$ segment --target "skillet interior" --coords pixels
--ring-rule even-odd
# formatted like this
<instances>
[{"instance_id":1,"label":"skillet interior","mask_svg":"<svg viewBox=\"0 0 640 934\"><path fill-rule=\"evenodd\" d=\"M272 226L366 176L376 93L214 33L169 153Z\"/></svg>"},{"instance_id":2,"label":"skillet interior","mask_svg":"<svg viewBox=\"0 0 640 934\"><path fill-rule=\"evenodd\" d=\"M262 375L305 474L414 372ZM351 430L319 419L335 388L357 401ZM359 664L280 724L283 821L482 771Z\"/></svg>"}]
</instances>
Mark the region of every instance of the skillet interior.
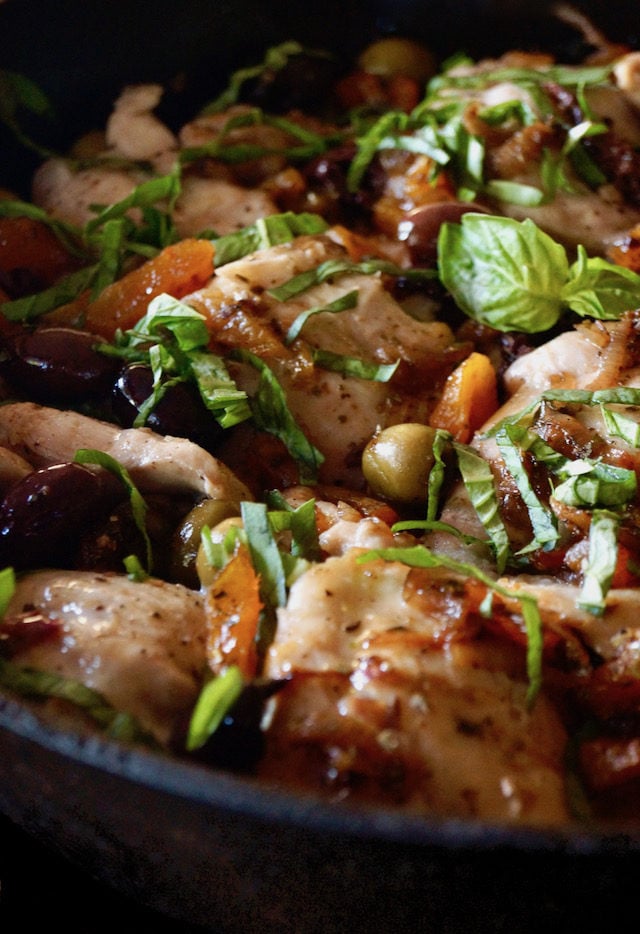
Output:
<instances>
[{"instance_id":1,"label":"skillet interior","mask_svg":"<svg viewBox=\"0 0 640 934\"><path fill-rule=\"evenodd\" d=\"M329 808L303 796L293 798L259 789L249 782L59 731L42 724L25 706L0 698L0 809L12 819L108 883L166 913L220 930L311 931L370 929L372 917L402 929L458 930L473 905L475 930L500 930L506 918L519 930L562 919L561 912L570 911L574 926L593 918L593 891L623 896L640 848L640 832L604 827L546 833L453 821L419 821L383 812ZM265 47L290 37L350 55L380 33L394 32L421 37L443 56L462 49L474 56L538 44L577 59L583 51L575 35L546 16L547 5L496 1L344 4L327 0L319 4L189 2L179 6L162 2L127 4L9 0L0 6L0 28L4 49L3 66L29 75L51 95L63 130L52 132L51 145L61 145L81 130L101 123L122 83L147 80L170 81L183 68L188 75L187 90L167 105L190 109L184 97L206 101L231 69L259 57ZM583 5L611 37L638 45L635 3L617 3L613 20L601 1ZM27 192L32 160L0 134L1 181Z\"/></svg>"}]
</instances>

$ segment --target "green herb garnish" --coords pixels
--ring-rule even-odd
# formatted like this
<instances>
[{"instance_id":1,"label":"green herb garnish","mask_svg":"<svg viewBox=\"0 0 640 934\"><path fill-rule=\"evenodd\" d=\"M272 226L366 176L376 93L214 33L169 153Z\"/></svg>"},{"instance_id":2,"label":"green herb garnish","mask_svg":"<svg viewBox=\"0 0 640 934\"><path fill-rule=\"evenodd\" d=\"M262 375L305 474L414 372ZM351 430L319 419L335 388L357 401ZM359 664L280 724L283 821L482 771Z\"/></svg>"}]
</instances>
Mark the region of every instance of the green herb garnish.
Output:
<instances>
[{"instance_id":1,"label":"green herb garnish","mask_svg":"<svg viewBox=\"0 0 640 934\"><path fill-rule=\"evenodd\" d=\"M241 694L243 687L243 679L240 670L237 666L230 666L224 672L208 681L204 686L201 691L191 716L186 743L186 751L193 751L202 747L213 733L218 729L225 716Z\"/></svg>"},{"instance_id":2,"label":"green herb garnish","mask_svg":"<svg viewBox=\"0 0 640 934\"><path fill-rule=\"evenodd\" d=\"M624 311L636 307L640 299L640 276L632 271L597 258L588 258L584 249L579 248L577 261L570 265L564 248L528 219L521 222L505 217L469 213L463 216L459 224L445 223L441 229L438 240L438 261L441 280L461 309L473 319L498 330L536 333L553 328L565 310L570 309L579 314L602 319L617 319Z\"/></svg>"},{"instance_id":3,"label":"green herb garnish","mask_svg":"<svg viewBox=\"0 0 640 934\"><path fill-rule=\"evenodd\" d=\"M142 426L171 382L190 382L195 384L205 405L224 429L250 418L251 413L245 392L239 389L230 375L223 359L208 350L210 335L203 315L185 303L163 293L150 302L147 312L132 330L117 334L113 344L100 344L99 349L105 354L149 363L154 373L154 385L152 393L141 408L134 427Z\"/></svg>"},{"instance_id":4,"label":"green herb garnish","mask_svg":"<svg viewBox=\"0 0 640 934\"><path fill-rule=\"evenodd\" d=\"M114 458L106 452L90 449L78 449L75 454L74 461L81 464L95 464L109 471L121 481L128 493L133 516L135 524L143 539L145 545L146 559L146 572L150 574L153 562L152 546L146 527L146 520L147 504L132 480L127 469Z\"/></svg>"},{"instance_id":5,"label":"green herb garnish","mask_svg":"<svg viewBox=\"0 0 640 934\"><path fill-rule=\"evenodd\" d=\"M21 667L0 657L0 684L20 695L37 699L56 698L66 701L79 709L106 730L108 737L121 741L137 741L156 746L155 740L144 731L132 715L115 709L106 701L102 695L78 681L64 677L54 672L40 670L29 667Z\"/></svg>"},{"instance_id":6,"label":"green herb garnish","mask_svg":"<svg viewBox=\"0 0 640 934\"><path fill-rule=\"evenodd\" d=\"M260 374L258 388L249 401L253 419L257 427L273 435L281 440L299 467L301 483L316 483L319 466L324 462L324 456L308 439L295 420L287 404L286 395L275 375L265 362L251 352L241 349L233 351L233 357L253 366Z\"/></svg>"},{"instance_id":7,"label":"green herb garnish","mask_svg":"<svg viewBox=\"0 0 640 934\"><path fill-rule=\"evenodd\" d=\"M215 250L215 264L217 268L241 258L253 252L279 244L291 242L295 237L303 235L317 235L327 231L328 225L321 216L311 213L300 213L286 212L259 219L253 224L241 230L213 239Z\"/></svg>"},{"instance_id":8,"label":"green herb garnish","mask_svg":"<svg viewBox=\"0 0 640 934\"><path fill-rule=\"evenodd\" d=\"M511 548L507 531L500 515L499 506L492 470L488 462L469 446L454 441L453 445L462 479L472 504L480 520L488 535L494 550L498 572L502 574L511 554Z\"/></svg>"}]
</instances>

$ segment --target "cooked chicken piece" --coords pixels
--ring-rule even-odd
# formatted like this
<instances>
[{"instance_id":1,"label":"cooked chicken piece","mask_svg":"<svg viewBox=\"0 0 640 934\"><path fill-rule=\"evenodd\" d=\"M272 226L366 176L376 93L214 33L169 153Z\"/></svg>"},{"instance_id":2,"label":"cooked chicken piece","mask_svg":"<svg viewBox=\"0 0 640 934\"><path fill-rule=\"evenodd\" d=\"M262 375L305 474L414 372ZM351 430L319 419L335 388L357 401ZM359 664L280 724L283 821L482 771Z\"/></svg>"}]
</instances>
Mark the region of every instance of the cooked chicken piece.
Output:
<instances>
[{"instance_id":1,"label":"cooked chicken piece","mask_svg":"<svg viewBox=\"0 0 640 934\"><path fill-rule=\"evenodd\" d=\"M628 313L618 321L584 323L572 331L565 332L515 360L504 374L504 384L508 398L474 436L470 445L493 466L496 478L502 474L502 459L495 438L487 432L507 418L513 418L538 401L546 390L582 390L593 391L621 386L640 387L640 369L637 358L635 313ZM599 406L583 406L571 415L564 415L551 409L541 422L532 426L555 449L566 456L581 457L603 456L610 462L640 470L640 453L637 447L619 437L611 438ZM467 534L487 539L465 487L459 482L451 492L443 508L441 519ZM476 546L471 548L449 534L438 532L428 536L429 547L461 560L480 561L485 570L490 570L492 562L488 554ZM515 535L528 535L520 521L520 529L509 527ZM528 542L516 539L516 546L523 546ZM627 417L634 417L633 410L625 409ZM516 493L512 485L510 493Z\"/></svg>"},{"instance_id":2,"label":"cooked chicken piece","mask_svg":"<svg viewBox=\"0 0 640 934\"><path fill-rule=\"evenodd\" d=\"M308 571L293 585L286 607L279 611L277 635L268 653L267 671L274 677L284 677L295 671L350 671L358 647L377 635L399 627L411 632L422 633L425 638L435 640L434 621L424 616L420 603L409 603L403 599L402 594L409 570L407 566L397 563L372 562L359 565L356 556L361 552L351 549L343 556L330 558Z\"/></svg>"},{"instance_id":3,"label":"cooked chicken piece","mask_svg":"<svg viewBox=\"0 0 640 934\"><path fill-rule=\"evenodd\" d=\"M503 381L508 399L504 404L478 432L479 437L491 426L510 416L515 415L537 399L546 390L581 389L592 390L619 385L623 370L629 367L626 357L629 326L627 319L621 322L587 322L548 341L532 351L517 358L504 373Z\"/></svg>"},{"instance_id":4,"label":"cooked chicken piece","mask_svg":"<svg viewBox=\"0 0 640 934\"><path fill-rule=\"evenodd\" d=\"M128 197L137 185L149 177L136 168L123 168L107 165L76 170L68 160L55 158L43 162L34 174L32 185L32 200L52 217L81 227L97 216L93 206L106 206L120 201ZM131 214L134 220L140 219L140 215L134 209Z\"/></svg>"},{"instance_id":5,"label":"cooked chicken piece","mask_svg":"<svg viewBox=\"0 0 640 934\"><path fill-rule=\"evenodd\" d=\"M292 243L264 249L219 268L208 286L184 299L208 317L214 340L249 349L261 356L273 368L286 393L288 406L305 434L325 457L320 479L327 483L341 483L356 489L362 486L360 460L362 449L378 427L400 421L424 421L433 405L440 384L466 351L456 344L449 325L439 321L419 321L406 314L386 289L379 274L348 273L315 285L283 302L267 293L300 273L319 267L324 261L347 258L341 247L326 237L300 237ZM393 364L400 360L412 376L403 383L388 383L346 376L317 366L310 368L308 346L372 364ZM357 305L338 313L324 312L309 317L302 331L302 341L288 347L282 342L294 321L306 310L323 308L350 292L357 292ZM252 392L256 374L247 367L233 372L242 388ZM269 348L265 353L265 328L268 332Z\"/></svg>"},{"instance_id":6,"label":"cooked chicken piece","mask_svg":"<svg viewBox=\"0 0 640 934\"><path fill-rule=\"evenodd\" d=\"M178 156L178 139L152 112L161 99L162 89L159 85L149 84L126 87L115 104L106 126L106 141L109 147L99 154L105 164L77 169L70 161L60 158L46 160L35 172L32 187L33 201L54 217L81 227L96 216L95 206L104 206L124 200L138 185L152 177L148 167L157 175L169 174ZM277 211L276 205L266 192L258 188L244 186L225 174L214 176L200 175L192 168L184 173L181 192L174 207L174 220L180 237L197 236L207 230L221 236L235 231ZM129 213L136 222L140 222L140 212L133 208ZM117 161L129 160L128 164L120 166Z\"/></svg>"},{"instance_id":7,"label":"cooked chicken piece","mask_svg":"<svg viewBox=\"0 0 640 934\"><path fill-rule=\"evenodd\" d=\"M417 813L541 824L563 823L569 817L562 778L565 732L552 705L542 694L530 710L526 700L527 687L512 657L475 639L472 625L465 621L454 575L426 571L416 591L411 589L411 571L401 564L376 561L359 565L353 551L308 571L294 583L287 606L279 612L279 627L266 664L269 675L290 679L274 699L271 719L267 721L267 749L259 773L286 785L297 784L342 799L377 801ZM431 579L435 594L431 613L422 596Z\"/></svg>"},{"instance_id":8,"label":"cooked chicken piece","mask_svg":"<svg viewBox=\"0 0 640 934\"><path fill-rule=\"evenodd\" d=\"M0 447L0 490L3 491L29 474L33 469L32 465L22 457L4 447Z\"/></svg>"},{"instance_id":9,"label":"cooked chicken piece","mask_svg":"<svg viewBox=\"0 0 640 934\"><path fill-rule=\"evenodd\" d=\"M616 62L613 69L616 83L637 111L640 107L640 52L634 51L622 56Z\"/></svg>"},{"instance_id":10,"label":"cooked chicken piece","mask_svg":"<svg viewBox=\"0 0 640 934\"><path fill-rule=\"evenodd\" d=\"M591 254L604 254L612 241L640 223L640 209L626 204L612 186L604 186L595 193L582 185L577 184L573 193L559 193L546 205L523 208L517 205L501 203L500 212L519 221L529 217L556 240L570 247L575 247L580 244ZM535 185L538 181L530 176L522 176L511 180Z\"/></svg>"},{"instance_id":11,"label":"cooked chicken piece","mask_svg":"<svg viewBox=\"0 0 640 934\"><path fill-rule=\"evenodd\" d=\"M628 160L640 142L640 116L633 105L632 94L628 87L630 68L622 68L613 77L620 77L622 88L614 82L586 88L585 96L596 120L600 117L610 128L612 140L621 141L630 149L624 166L614 170L609 182L593 189L574 173L570 165L565 166L568 184L555 191L552 198L538 206L522 205L501 201L493 209L518 220L528 217L557 240L572 248L581 243L590 253L603 254L617 237L636 226L640 220L640 206L636 199L626 200L624 172L628 172ZM503 79L491 80L490 75L512 67L535 69L549 67L550 61L536 61L535 56L518 61L509 55L502 59L481 61L471 66L465 65L452 69L451 75L468 77L486 75L489 83L484 87L446 89L442 98L461 98L467 101L473 114L481 114L483 109L521 100L529 113L538 115L540 130L548 129L547 115L541 110L538 96L524 84ZM501 172L499 159L495 162L496 176L508 178L511 182L542 188L542 152L552 141L542 141L537 151L528 152L524 132L521 169L509 171L506 176ZM488 162L492 164L496 151L506 142L504 137L486 125L479 133L486 136ZM623 162L623 157L617 155L611 157L609 169ZM516 134L506 145L514 147ZM615 186L618 181L622 182L621 191ZM553 77L548 84L553 87Z\"/></svg>"},{"instance_id":12,"label":"cooked chicken piece","mask_svg":"<svg viewBox=\"0 0 640 934\"><path fill-rule=\"evenodd\" d=\"M235 232L253 223L259 218L268 216L277 212L276 205L266 192L258 188L245 188L233 182L222 179L200 177L196 175L186 175L183 180L181 194L176 203L173 215L176 228L180 236L184 237L196 235L209 230L219 236Z\"/></svg>"},{"instance_id":13,"label":"cooked chicken piece","mask_svg":"<svg viewBox=\"0 0 640 934\"><path fill-rule=\"evenodd\" d=\"M311 345L381 363L392 363L400 358L420 365L432 360L435 354L445 351L453 342L452 330L446 323L438 321L419 321L406 314L385 288L380 274L363 274L355 272L339 276L311 287L297 296L283 302L267 297L268 315L284 335L299 315L306 310L325 307L338 298L354 290L358 291L358 301L355 307L336 314L315 315L305 324L303 336ZM327 260L347 260L346 254L328 238L314 238L300 237L294 243L271 247L221 267L212 282L212 287L233 300L248 299L283 284L294 276L317 267Z\"/></svg>"},{"instance_id":14,"label":"cooked chicken piece","mask_svg":"<svg viewBox=\"0 0 640 934\"><path fill-rule=\"evenodd\" d=\"M5 618L37 612L61 625L61 635L35 642L13 656L15 664L53 673L79 681L103 695L106 701L117 710L130 714L161 743L168 743L175 728L190 710L197 697L205 668L205 617L200 594L183 587L157 580L134 582L123 576L86 572L41 570L20 577Z\"/></svg>"},{"instance_id":15,"label":"cooked chicken piece","mask_svg":"<svg viewBox=\"0 0 640 934\"><path fill-rule=\"evenodd\" d=\"M152 113L160 102L163 92L162 85L146 84L126 87L116 101L106 127L106 142L115 155L134 161L138 160L151 162L160 155L177 151L178 145L177 137Z\"/></svg>"},{"instance_id":16,"label":"cooked chicken piece","mask_svg":"<svg viewBox=\"0 0 640 934\"><path fill-rule=\"evenodd\" d=\"M505 577L500 581L514 593L525 592L535 597L545 626L567 637L567 641L578 638L603 660L608 662L623 657L627 659L630 677L635 678L636 667L640 661L640 622L638 618L638 590L621 588L610 591L606 601L606 610L600 617L579 607L579 587L548 577L522 575L518 577Z\"/></svg>"},{"instance_id":17,"label":"cooked chicken piece","mask_svg":"<svg viewBox=\"0 0 640 934\"><path fill-rule=\"evenodd\" d=\"M81 227L96 216L94 205L104 206L121 201L132 193L135 187L151 177L135 167L118 168L108 165L77 170L67 161L59 158L49 160L42 164L35 173L32 188L33 201L53 217ZM182 192L174 208L176 227L181 237L197 236L206 231L221 235L234 232L264 216L275 213L277 209L270 197L262 190L245 188L231 181L187 175L184 180ZM134 220L140 221L140 213L132 208L131 215Z\"/></svg>"},{"instance_id":18,"label":"cooked chicken piece","mask_svg":"<svg viewBox=\"0 0 640 934\"><path fill-rule=\"evenodd\" d=\"M224 464L195 444L185 439L159 435L147 429L125 429L70 411L63 411L26 402L0 406L0 443L37 466L71 462L78 448L88 448L109 454L128 470L133 481L142 492L165 491L194 492L213 499L238 503L251 498L250 493Z\"/></svg>"}]
</instances>

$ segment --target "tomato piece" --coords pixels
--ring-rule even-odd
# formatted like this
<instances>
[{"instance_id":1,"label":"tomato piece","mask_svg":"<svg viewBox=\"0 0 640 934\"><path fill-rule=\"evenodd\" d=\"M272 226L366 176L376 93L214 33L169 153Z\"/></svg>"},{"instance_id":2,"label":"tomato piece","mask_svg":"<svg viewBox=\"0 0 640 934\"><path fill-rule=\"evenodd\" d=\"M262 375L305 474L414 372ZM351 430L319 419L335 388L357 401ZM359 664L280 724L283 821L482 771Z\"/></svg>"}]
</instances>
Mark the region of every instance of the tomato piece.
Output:
<instances>
[{"instance_id":1,"label":"tomato piece","mask_svg":"<svg viewBox=\"0 0 640 934\"><path fill-rule=\"evenodd\" d=\"M420 85L416 79L408 75L400 74L396 74L389 78L386 90L390 102L393 107L408 113L414 109L420 101L422 94Z\"/></svg>"},{"instance_id":2,"label":"tomato piece","mask_svg":"<svg viewBox=\"0 0 640 934\"><path fill-rule=\"evenodd\" d=\"M629 231L622 240L609 248L607 252L607 259L614 264L622 266L636 272L640 272L640 225L637 225Z\"/></svg>"},{"instance_id":3,"label":"tomato piece","mask_svg":"<svg viewBox=\"0 0 640 934\"><path fill-rule=\"evenodd\" d=\"M619 542L616 566L611 584L611 588L620 588L637 587L640 583L640 577L638 573L634 568L640 567L640 562L635 554L631 550Z\"/></svg>"},{"instance_id":4,"label":"tomato piece","mask_svg":"<svg viewBox=\"0 0 640 934\"><path fill-rule=\"evenodd\" d=\"M119 280L106 287L100 295L91 302L86 292L73 302L61 307L47 317L50 322L73 323L84 319L84 328L111 340L118 329L126 330L132 328L146 312L149 302L159 294L166 293L178 299L204 286L213 274L214 247L212 243L201 239L189 238L166 247L154 257L127 273Z\"/></svg>"},{"instance_id":5,"label":"tomato piece","mask_svg":"<svg viewBox=\"0 0 640 934\"><path fill-rule=\"evenodd\" d=\"M260 612L262 608L259 592L259 580L246 549L240 546L230 560L219 572L208 589L205 603L207 614L208 635L207 640L207 656L213 671L236 664L247 681L256 675L258 662L256 642Z\"/></svg>"},{"instance_id":6,"label":"tomato piece","mask_svg":"<svg viewBox=\"0 0 640 934\"><path fill-rule=\"evenodd\" d=\"M495 371L489 359L485 354L473 352L454 370L446 380L442 394L432 413L430 420L430 426L449 431L456 440L465 443L469 441L474 433L498 408L497 383Z\"/></svg>"},{"instance_id":7,"label":"tomato piece","mask_svg":"<svg viewBox=\"0 0 640 934\"><path fill-rule=\"evenodd\" d=\"M23 294L31 294L53 285L60 278L78 268L78 260L70 254L47 225L40 221L24 216L16 217L0 217L0 279L3 283L7 297L12 297L12 283L15 283L16 298Z\"/></svg>"}]
</instances>

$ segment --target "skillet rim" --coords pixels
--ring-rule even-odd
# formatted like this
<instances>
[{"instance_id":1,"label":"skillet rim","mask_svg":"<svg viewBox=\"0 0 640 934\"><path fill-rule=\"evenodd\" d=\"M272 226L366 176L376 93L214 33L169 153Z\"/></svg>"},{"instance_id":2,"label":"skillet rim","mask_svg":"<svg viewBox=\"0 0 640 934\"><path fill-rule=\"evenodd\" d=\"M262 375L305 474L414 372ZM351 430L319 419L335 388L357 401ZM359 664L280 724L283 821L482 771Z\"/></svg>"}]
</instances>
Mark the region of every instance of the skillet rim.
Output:
<instances>
[{"instance_id":1,"label":"skillet rim","mask_svg":"<svg viewBox=\"0 0 640 934\"><path fill-rule=\"evenodd\" d=\"M345 838L466 852L513 848L524 853L560 853L568 856L627 855L640 853L640 823L634 827L604 821L540 827L525 824L492 822L476 819L413 815L378 806L327 801L304 790L280 788L266 781L113 740L96 733L84 734L55 726L40 718L29 704L0 692L0 751L9 734L26 748L36 748L39 754L52 760L58 756L88 773L95 770L158 794L172 796L207 813L217 813L307 829L311 832L337 834ZM12 817L5 799L11 792L0 790L0 811ZM38 807L30 809L30 820L37 819ZM0 769L11 773L11 763Z\"/></svg>"}]
</instances>

